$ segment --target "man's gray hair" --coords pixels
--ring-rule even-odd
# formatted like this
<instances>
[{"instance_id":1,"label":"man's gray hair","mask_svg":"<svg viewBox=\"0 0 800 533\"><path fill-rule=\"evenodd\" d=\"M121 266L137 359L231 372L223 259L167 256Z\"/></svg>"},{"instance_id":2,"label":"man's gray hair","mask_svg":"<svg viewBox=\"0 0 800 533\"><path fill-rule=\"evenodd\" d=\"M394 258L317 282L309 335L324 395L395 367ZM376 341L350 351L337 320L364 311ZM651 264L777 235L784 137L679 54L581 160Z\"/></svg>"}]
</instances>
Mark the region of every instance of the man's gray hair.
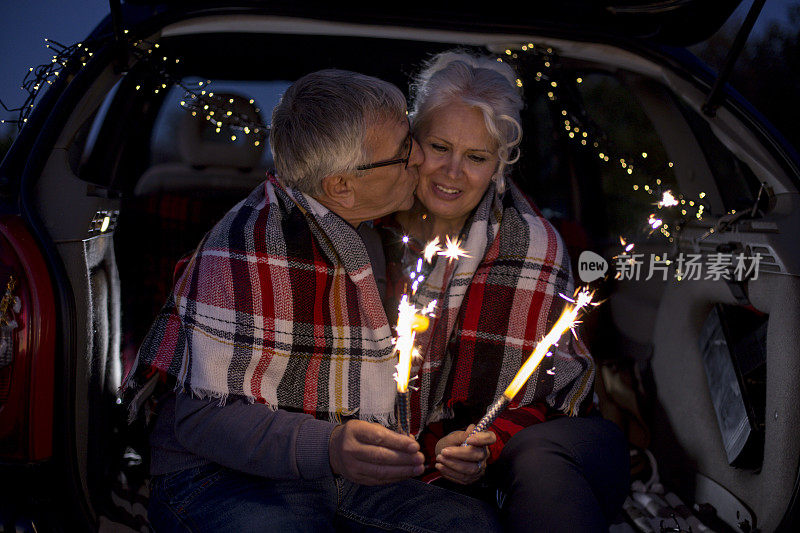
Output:
<instances>
[{"instance_id":1,"label":"man's gray hair","mask_svg":"<svg viewBox=\"0 0 800 533\"><path fill-rule=\"evenodd\" d=\"M401 91L391 83L369 76L344 70L328 69L306 74L289 87L273 110L270 133L270 142L278 178L286 185L316 197L322 193L321 183L324 177L334 174L355 172L358 165L369 163L365 140L369 127L391 120L401 120L406 114L406 100Z\"/></svg>"},{"instance_id":2,"label":"man's gray hair","mask_svg":"<svg viewBox=\"0 0 800 533\"><path fill-rule=\"evenodd\" d=\"M474 55L464 51L451 51L437 54L428 61L412 83L413 108L410 114L415 133L427 129L433 111L457 101L479 109L483 114L488 133L497 142L499 162L496 181L498 191L502 192L505 188L504 179L508 166L519 160L520 152L518 146L522 136L520 112L523 107L522 96L517 84L517 76L509 65L487 56Z\"/></svg>"}]
</instances>

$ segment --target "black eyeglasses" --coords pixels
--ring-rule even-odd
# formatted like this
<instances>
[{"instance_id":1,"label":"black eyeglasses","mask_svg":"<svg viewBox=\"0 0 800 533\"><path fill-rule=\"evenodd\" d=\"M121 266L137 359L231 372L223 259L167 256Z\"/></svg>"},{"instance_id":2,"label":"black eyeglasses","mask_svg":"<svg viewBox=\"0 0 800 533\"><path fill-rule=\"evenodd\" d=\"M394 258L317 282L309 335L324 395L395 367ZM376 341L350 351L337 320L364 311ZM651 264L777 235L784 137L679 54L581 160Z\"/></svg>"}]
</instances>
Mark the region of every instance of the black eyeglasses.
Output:
<instances>
[{"instance_id":1,"label":"black eyeglasses","mask_svg":"<svg viewBox=\"0 0 800 533\"><path fill-rule=\"evenodd\" d=\"M362 171L397 164L404 164L404 168L407 168L413 147L413 137L410 128L404 142L408 144L408 150L406 156L402 158L391 159L358 166L356 168L357 170Z\"/></svg>"}]
</instances>

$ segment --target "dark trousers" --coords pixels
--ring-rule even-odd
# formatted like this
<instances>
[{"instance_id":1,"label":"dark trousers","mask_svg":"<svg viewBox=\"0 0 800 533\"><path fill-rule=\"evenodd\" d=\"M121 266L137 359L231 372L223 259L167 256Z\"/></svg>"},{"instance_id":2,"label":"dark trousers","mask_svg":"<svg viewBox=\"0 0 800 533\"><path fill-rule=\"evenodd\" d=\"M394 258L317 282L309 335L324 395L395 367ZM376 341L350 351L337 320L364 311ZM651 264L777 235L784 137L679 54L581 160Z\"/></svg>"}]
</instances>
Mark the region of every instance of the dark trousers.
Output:
<instances>
[{"instance_id":1,"label":"dark trousers","mask_svg":"<svg viewBox=\"0 0 800 533\"><path fill-rule=\"evenodd\" d=\"M513 436L506 445L498 461L488 469L488 481L503 493L500 497L500 517L507 531L568 532L584 532L607 531L609 523L620 510L629 488L629 452L623 433L616 425L597 416L584 417L563 417L526 428Z\"/></svg>"}]
</instances>

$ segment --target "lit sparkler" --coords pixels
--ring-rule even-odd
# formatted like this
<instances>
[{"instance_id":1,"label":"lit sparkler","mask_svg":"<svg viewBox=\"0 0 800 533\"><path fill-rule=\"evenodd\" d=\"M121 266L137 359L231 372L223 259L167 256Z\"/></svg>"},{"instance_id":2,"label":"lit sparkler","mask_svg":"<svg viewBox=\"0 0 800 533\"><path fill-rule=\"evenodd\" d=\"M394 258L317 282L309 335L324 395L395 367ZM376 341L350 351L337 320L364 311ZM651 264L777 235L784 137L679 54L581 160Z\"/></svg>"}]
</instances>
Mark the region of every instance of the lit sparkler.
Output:
<instances>
[{"instance_id":1,"label":"lit sparkler","mask_svg":"<svg viewBox=\"0 0 800 533\"><path fill-rule=\"evenodd\" d=\"M412 359L419 355L414 345L415 333L426 331L429 325L429 318L435 305L435 300L421 310L409 302L407 295L403 295L398 309L399 313L396 331L396 340L395 349L398 354L398 360L396 378L399 401L398 405L399 411L398 416L402 432L410 435L409 404L409 396L408 392Z\"/></svg>"},{"instance_id":2,"label":"lit sparkler","mask_svg":"<svg viewBox=\"0 0 800 533\"><path fill-rule=\"evenodd\" d=\"M437 301L432 299L424 308L419 308L411 302L408 294L403 294L398 309L398 317L396 326L395 351L398 355L395 378L397 383L398 405L398 416L401 433L410 434L409 399L409 385L412 360L420 355L414 345L416 333L426 331L429 326L430 319L433 315ZM433 257L441 252L438 236L425 245L423 257L418 258L414 270L409 276L412 282L410 294L413 295L424 278L423 271L424 261L431 262ZM408 236L403 236L403 242L408 244Z\"/></svg>"},{"instance_id":3,"label":"lit sparkler","mask_svg":"<svg viewBox=\"0 0 800 533\"><path fill-rule=\"evenodd\" d=\"M574 327L578 324L577 317L579 312L588 305L599 305L592 302L593 291L583 288L578 291L574 299L561 295L565 299L572 304L567 305L560 317L552 328L542 339L517 373L502 395L491 405L486 414L478 423L461 446L467 446L466 441L474 434L486 430L500 413L513 399L534 372L545 357L552 355L551 349L566 331L570 330L574 333Z\"/></svg>"}]
</instances>

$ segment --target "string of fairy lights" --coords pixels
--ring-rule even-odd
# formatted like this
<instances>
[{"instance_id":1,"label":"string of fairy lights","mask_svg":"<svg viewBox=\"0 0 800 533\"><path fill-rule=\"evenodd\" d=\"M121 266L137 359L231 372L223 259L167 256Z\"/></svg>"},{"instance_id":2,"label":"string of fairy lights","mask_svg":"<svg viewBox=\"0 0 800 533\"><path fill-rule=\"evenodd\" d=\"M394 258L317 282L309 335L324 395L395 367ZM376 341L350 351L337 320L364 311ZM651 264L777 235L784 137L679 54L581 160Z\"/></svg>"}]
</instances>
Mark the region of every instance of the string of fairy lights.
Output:
<instances>
[{"instance_id":1,"label":"string of fairy lights","mask_svg":"<svg viewBox=\"0 0 800 533\"><path fill-rule=\"evenodd\" d=\"M160 44L143 40L139 40L133 43L132 50L137 60L142 61L156 69L161 82L153 90L154 94L173 86L180 87L185 92L180 105L194 116L200 116L213 125L216 133L220 135L225 127L225 133L230 135L231 141L236 141L239 135L254 136L253 144L257 146L265 142L269 127L249 114L236 110L236 99L226 95L216 94L209 89L210 80L197 82L197 87L189 86L181 77L174 75L170 68L180 62L179 58L172 59L160 53ZM142 90L142 85L136 85L135 90ZM257 117L261 109L254 108ZM254 100L250 99L248 103L254 105Z\"/></svg>"},{"instance_id":2,"label":"string of fairy lights","mask_svg":"<svg viewBox=\"0 0 800 533\"><path fill-rule=\"evenodd\" d=\"M632 184L632 190L653 198L653 208L646 221L647 237L657 232L671 243L675 240L674 235L691 219L703 220L708 208L707 194L701 190L694 198L680 192L676 193L664 183L662 179L651 174L644 175L637 169L649 155L644 149L635 154L623 154L597 125L583 112L570 108L571 102L569 98L562 98L559 92L568 83L573 81L577 85L585 81L579 76L567 81L557 65L558 57L552 48L527 43L519 46L516 51L509 48L497 57L497 61L507 61L519 71L520 59L534 57L540 60L533 79L538 83L546 83L545 94L554 109L558 109L567 139L594 153L601 161L610 165L617 165L629 175L643 178L643 183ZM630 252L634 245L621 235L620 242L626 252ZM668 161L665 170L674 168L674 162ZM522 79L516 79L517 87L523 87ZM730 210L727 215L734 215L737 210ZM714 233L714 227L707 233Z\"/></svg>"},{"instance_id":3,"label":"string of fairy lights","mask_svg":"<svg viewBox=\"0 0 800 533\"><path fill-rule=\"evenodd\" d=\"M151 90L156 95L174 86L180 87L185 93L180 105L196 116L200 115L213 125L216 132L230 134L232 142L237 140L237 135L252 136L254 145L258 146L266 141L268 126L248 113L243 113L235 108L235 99L206 90L211 81L199 81L196 87L188 85L181 76L174 73L174 68L181 63L180 58L171 58L161 52L159 43L141 39L123 41L136 63L149 68L153 77L158 80L153 87L146 88L142 82L134 87L136 91ZM81 42L70 46L66 46L50 39L45 39L45 46L55 52L50 62L29 69L20 88L27 93L24 104L15 108L9 108L0 99L0 105L8 112L17 113L17 118L9 120L0 120L2 124L16 124L19 130L27 123L29 116L44 88L54 83L71 61L79 60L83 68L94 54L87 44ZM260 111L258 108L254 108L256 117ZM129 34L129 30L124 30L125 37ZM248 104L253 105L256 103L251 99Z\"/></svg>"},{"instance_id":4,"label":"string of fairy lights","mask_svg":"<svg viewBox=\"0 0 800 533\"><path fill-rule=\"evenodd\" d=\"M616 165L629 175L641 178L641 182L632 185L632 193L648 195L654 207L646 222L648 236L658 233L673 243L675 232L690 219L702 220L708 207L706 192L700 192L696 198L671 190L660 177L640 171L649 155L646 150L639 150L634 153L622 153L573 98L565 97L563 91L571 84L575 87L585 81L571 71L561 68L558 54L550 47L542 46L529 42L506 50L496 58L498 62L508 61L517 72L533 67L532 78L538 84L544 85L543 91L560 123L559 129L568 141L585 150L590 150L603 164ZM197 82L196 86L187 84L175 71L182 59L163 54L160 43L126 38L129 30L124 30L128 52L136 62L149 68L156 83L146 88L143 84L136 84L135 91L151 90L155 95L177 85L185 92L180 104L186 111L209 122L216 133L230 135L232 142L242 135L258 146L266 141L269 126L258 119L259 110L255 107L256 115L241 112L239 104L227 95L217 94L210 89L210 80ZM24 103L18 108L10 109L0 100L0 104L6 111L19 113L15 120L4 120L0 122L16 124L20 130L28 119L42 90L54 82L71 61L79 61L84 67L94 54L87 44L79 43L69 46L45 38L46 47L54 52L50 62L28 70L20 88L28 93ZM629 248L628 239L620 237L622 246ZM673 170L674 162L667 162L666 172ZM517 78L516 85L523 88L523 79Z\"/></svg>"},{"instance_id":5,"label":"string of fairy lights","mask_svg":"<svg viewBox=\"0 0 800 533\"><path fill-rule=\"evenodd\" d=\"M35 106L37 100L43 89L53 84L68 65L68 61L75 60L80 61L83 67L93 55L88 46L81 42L68 46L49 39L44 39L46 48L55 52L50 62L34 67L29 68L19 88L27 93L23 104L15 108L10 108L0 99L0 104L6 112L17 113L17 118L12 120L0 120L0 124L15 124L21 130Z\"/></svg>"},{"instance_id":6,"label":"string of fairy lights","mask_svg":"<svg viewBox=\"0 0 800 533\"><path fill-rule=\"evenodd\" d=\"M642 182L632 185L632 191L652 198L653 209L646 221L648 237L657 232L670 242L674 242L675 232L691 218L703 219L708 206L705 192L701 192L695 197L675 192L664 184L662 178L639 171L648 155L646 149L634 154L623 154L582 109L575 109L573 100L562 96L561 92L568 83L579 85L585 81L579 76L567 80L565 71L559 68L559 58L552 48L525 42L514 49L508 48L495 59L500 62L507 61L518 72L534 59L536 71L532 77L536 83L544 85L543 91L561 122L560 130L568 140L583 149L589 150L602 162L609 165L617 165L629 175L642 178ZM620 243L629 253L634 246L624 237L620 235ZM675 164L670 161L664 171L671 171ZM516 82L518 87L523 88L523 80L518 78Z\"/></svg>"}]
</instances>

